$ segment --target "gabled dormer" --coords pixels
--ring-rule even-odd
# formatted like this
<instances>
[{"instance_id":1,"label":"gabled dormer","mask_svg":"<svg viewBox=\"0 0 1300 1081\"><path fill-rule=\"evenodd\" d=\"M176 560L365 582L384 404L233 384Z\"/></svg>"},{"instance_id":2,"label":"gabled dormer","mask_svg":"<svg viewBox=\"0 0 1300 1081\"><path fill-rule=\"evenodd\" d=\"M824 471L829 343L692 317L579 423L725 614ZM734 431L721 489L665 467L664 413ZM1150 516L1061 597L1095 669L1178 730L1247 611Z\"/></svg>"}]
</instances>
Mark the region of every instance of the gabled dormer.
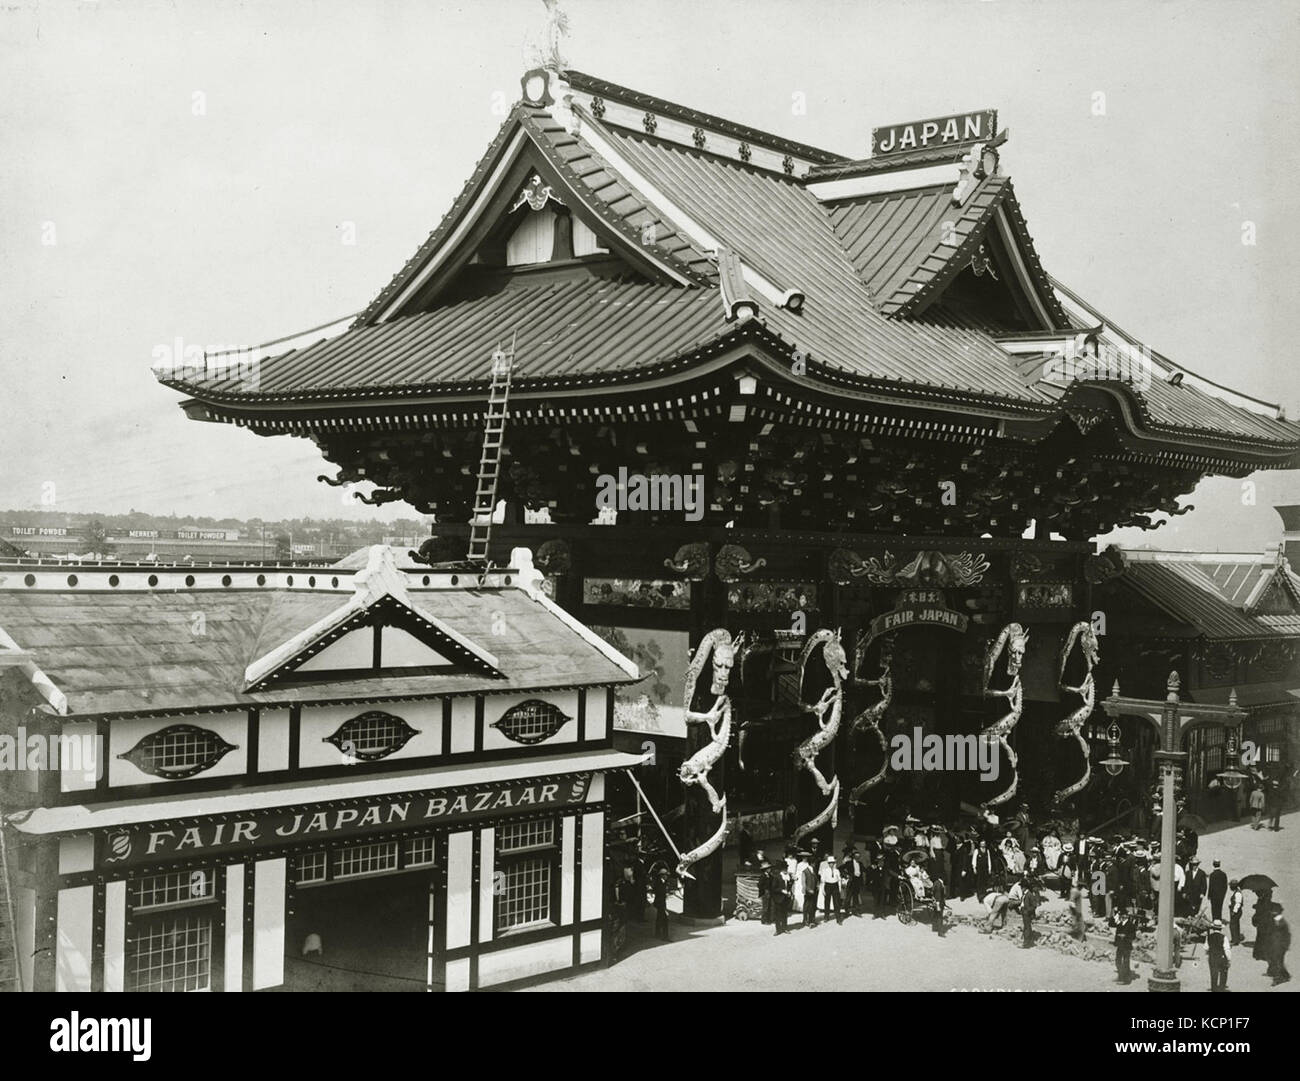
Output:
<instances>
[{"instance_id":1,"label":"gabled dormer","mask_svg":"<svg viewBox=\"0 0 1300 1081\"><path fill-rule=\"evenodd\" d=\"M302 682L471 673L487 676L500 676L497 658L416 604L407 596L404 576L397 570L389 548L372 548L367 568L356 576L354 596L315 623L250 662L245 671L244 694Z\"/></svg>"}]
</instances>

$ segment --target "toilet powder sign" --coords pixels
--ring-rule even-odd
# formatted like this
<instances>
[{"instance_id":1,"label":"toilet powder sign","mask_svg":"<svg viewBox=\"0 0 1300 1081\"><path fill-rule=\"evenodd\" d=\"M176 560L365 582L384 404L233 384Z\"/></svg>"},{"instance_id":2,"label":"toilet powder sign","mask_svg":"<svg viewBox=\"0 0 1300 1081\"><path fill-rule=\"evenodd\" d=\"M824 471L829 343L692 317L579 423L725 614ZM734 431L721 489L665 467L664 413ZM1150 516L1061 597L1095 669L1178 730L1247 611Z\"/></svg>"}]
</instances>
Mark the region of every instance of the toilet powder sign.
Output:
<instances>
[{"instance_id":1,"label":"toilet powder sign","mask_svg":"<svg viewBox=\"0 0 1300 1081\"><path fill-rule=\"evenodd\" d=\"M452 789L248 812L207 819L187 818L100 832L99 859L103 865L127 865L222 852L270 849L300 841L321 840L470 821L522 811L556 809L584 803L592 774L586 773L563 777L532 780L505 786Z\"/></svg>"}]
</instances>

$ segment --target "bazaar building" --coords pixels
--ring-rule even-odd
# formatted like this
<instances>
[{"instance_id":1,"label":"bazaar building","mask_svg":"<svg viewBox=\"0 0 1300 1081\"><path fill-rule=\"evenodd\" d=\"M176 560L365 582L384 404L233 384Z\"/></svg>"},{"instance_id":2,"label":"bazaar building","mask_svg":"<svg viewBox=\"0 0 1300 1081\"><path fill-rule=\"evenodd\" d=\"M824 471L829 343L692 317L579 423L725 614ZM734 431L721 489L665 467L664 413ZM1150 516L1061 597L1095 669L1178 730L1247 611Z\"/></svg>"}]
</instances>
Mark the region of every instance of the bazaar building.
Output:
<instances>
[{"instance_id":1,"label":"bazaar building","mask_svg":"<svg viewBox=\"0 0 1300 1081\"><path fill-rule=\"evenodd\" d=\"M29 990L463 990L493 986L595 963L603 957L605 777L640 760L610 747L615 688L634 680L637 668L543 595L527 561L484 577L399 570L389 548L375 547L360 569L247 568L6 567L0 582L0 726L5 912L20 987Z\"/></svg>"},{"instance_id":2,"label":"bazaar building","mask_svg":"<svg viewBox=\"0 0 1300 1081\"><path fill-rule=\"evenodd\" d=\"M345 332L259 363L254 372L194 369L159 372L193 419L312 439L337 470L329 484L374 482L367 502L405 501L439 522L424 554L434 562L531 549L556 600L585 624L601 628L651 674L619 702L620 724L663 748L656 791L685 809L675 828L682 849L727 830L726 813L698 784L673 792L676 762L725 737L697 721L711 699L688 660L714 629L744 638L717 657L731 682L726 753L707 774L732 810L791 807L799 835L828 835L842 804L870 823L907 809L954 819L962 805L1084 811L1089 796L1078 732L1092 709L1092 588L1117 569L1090 542L1116 526L1152 526L1205 476L1300 466L1300 429L1275 407L1213 383L1147 348L1046 273L1001 153L1006 139L992 110L878 129L869 159L833 153L572 71L537 70L445 217ZM885 735L916 730L944 735L983 733L1002 747L1000 780L974 772L883 775ZM718 913L721 867L715 853L697 864L686 908L704 916ZM510 342L507 421L492 412L495 354ZM471 548L471 518L500 513L487 552ZM844 693L831 715L813 716L825 686ZM837 632L823 653L802 651L817 629Z\"/></svg>"},{"instance_id":3,"label":"bazaar building","mask_svg":"<svg viewBox=\"0 0 1300 1081\"><path fill-rule=\"evenodd\" d=\"M1248 716L1238 729L1202 727L1189 733L1183 795L1187 809L1206 822L1240 817L1255 777L1222 779L1229 767L1248 774L1255 772L1276 786L1275 793L1289 805L1294 803L1296 770L1300 763L1300 579L1291 568L1290 558L1300 558L1299 545L1293 540L1259 554L1197 553L1139 549L1122 553L1123 572L1094 590L1094 605L1106 614L1109 630L1096 676L1103 695L1117 679L1126 694L1144 698L1161 697L1168 672L1180 672L1184 701L1222 705L1232 697ZM1123 820L1126 807L1140 814L1148 810L1154 733L1134 730L1125 752L1135 766L1114 778L1099 775L1098 814ZM1107 750L1106 721L1097 717L1090 728L1096 759ZM1278 507L1285 522L1300 508Z\"/></svg>"}]
</instances>

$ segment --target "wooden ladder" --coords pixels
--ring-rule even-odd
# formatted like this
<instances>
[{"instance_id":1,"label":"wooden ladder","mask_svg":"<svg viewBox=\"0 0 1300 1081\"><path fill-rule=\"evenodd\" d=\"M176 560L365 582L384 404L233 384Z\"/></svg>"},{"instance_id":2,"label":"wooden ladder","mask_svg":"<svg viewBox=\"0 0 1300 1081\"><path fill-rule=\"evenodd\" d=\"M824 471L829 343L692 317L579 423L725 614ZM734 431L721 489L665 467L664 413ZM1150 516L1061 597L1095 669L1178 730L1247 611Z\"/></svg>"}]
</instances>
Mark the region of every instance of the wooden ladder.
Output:
<instances>
[{"instance_id":1,"label":"wooden ladder","mask_svg":"<svg viewBox=\"0 0 1300 1081\"><path fill-rule=\"evenodd\" d=\"M493 516L495 512L503 439L514 358L515 340L512 336L510 352L503 352L499 347L492 353L492 368L483 444L478 473L468 559L481 565L480 585L490 568L489 551Z\"/></svg>"},{"instance_id":2,"label":"wooden ladder","mask_svg":"<svg viewBox=\"0 0 1300 1081\"><path fill-rule=\"evenodd\" d=\"M3 814L0 812L0 992L22 990L21 977L18 961L14 911L11 894L4 833Z\"/></svg>"}]
</instances>

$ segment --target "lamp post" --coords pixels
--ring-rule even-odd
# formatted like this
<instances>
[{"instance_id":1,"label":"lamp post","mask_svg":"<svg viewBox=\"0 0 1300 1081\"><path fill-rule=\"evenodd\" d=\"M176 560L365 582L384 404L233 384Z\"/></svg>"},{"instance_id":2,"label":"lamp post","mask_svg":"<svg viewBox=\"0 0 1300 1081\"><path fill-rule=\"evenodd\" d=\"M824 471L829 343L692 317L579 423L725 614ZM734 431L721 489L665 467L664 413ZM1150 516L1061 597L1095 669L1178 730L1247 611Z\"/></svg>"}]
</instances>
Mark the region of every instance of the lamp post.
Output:
<instances>
[{"instance_id":1,"label":"lamp post","mask_svg":"<svg viewBox=\"0 0 1300 1081\"><path fill-rule=\"evenodd\" d=\"M1114 685L1111 697L1101 702L1105 711L1112 719L1122 716L1140 717L1155 727L1160 736L1160 746L1154 756L1161 768L1162 788L1160 883L1157 922L1156 967L1147 985L1150 991L1175 992L1180 989L1173 954L1173 931L1175 878L1176 816L1175 777L1188 755L1182 749L1182 738L1190 728L1207 725L1231 726L1240 723L1246 713L1237 706L1235 690L1231 692L1227 706L1181 703L1179 696L1180 678L1175 670L1168 677L1165 701L1129 698L1120 696L1118 680Z\"/></svg>"}]
</instances>

